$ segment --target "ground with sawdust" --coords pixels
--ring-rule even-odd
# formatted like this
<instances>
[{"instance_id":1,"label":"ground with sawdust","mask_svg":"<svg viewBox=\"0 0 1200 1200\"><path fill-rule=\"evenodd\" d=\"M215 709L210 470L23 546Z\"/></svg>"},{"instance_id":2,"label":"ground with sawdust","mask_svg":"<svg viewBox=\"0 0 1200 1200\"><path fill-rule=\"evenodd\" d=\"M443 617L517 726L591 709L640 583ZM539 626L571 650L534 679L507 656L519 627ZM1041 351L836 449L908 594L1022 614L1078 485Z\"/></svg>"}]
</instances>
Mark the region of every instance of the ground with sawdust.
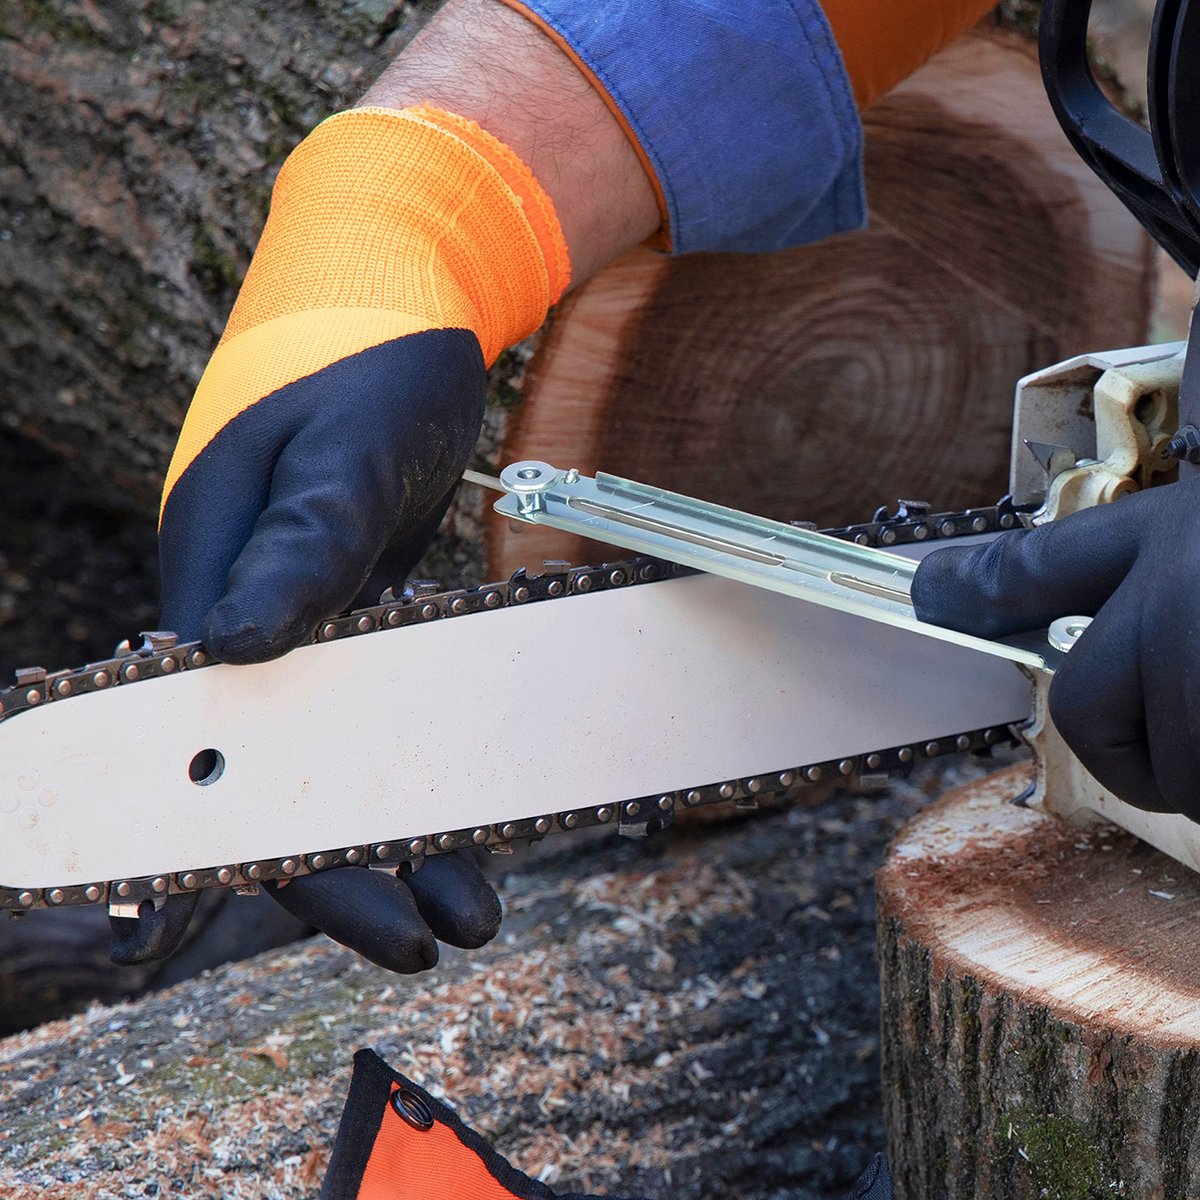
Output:
<instances>
[{"instance_id":1,"label":"ground with sawdust","mask_svg":"<svg viewBox=\"0 0 1200 1200\"><path fill-rule=\"evenodd\" d=\"M737 1195L745 1200L839 1200L881 1142L872 878L890 836L918 805L987 765L968 759L926 766L886 794L833 796L811 806L633 843L605 836L506 861L499 882L507 910L499 943L475 955L449 955L434 974L408 981L392 977L322 940L220 970L134 1004L92 1011L0 1042L0 1192L7 1200L68 1196L278 1200L316 1196L335 1131L354 1049L367 1045L454 1105L522 1168L560 1188L677 1199Z\"/></svg>"}]
</instances>

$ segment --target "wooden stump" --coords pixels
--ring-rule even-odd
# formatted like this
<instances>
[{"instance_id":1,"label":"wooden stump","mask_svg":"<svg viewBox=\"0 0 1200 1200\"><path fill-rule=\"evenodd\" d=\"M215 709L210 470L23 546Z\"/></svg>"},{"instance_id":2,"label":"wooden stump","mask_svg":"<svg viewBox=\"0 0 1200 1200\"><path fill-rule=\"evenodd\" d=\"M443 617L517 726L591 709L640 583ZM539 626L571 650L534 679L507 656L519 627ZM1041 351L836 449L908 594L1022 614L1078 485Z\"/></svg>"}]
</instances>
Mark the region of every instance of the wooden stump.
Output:
<instances>
[{"instance_id":1,"label":"wooden stump","mask_svg":"<svg viewBox=\"0 0 1200 1200\"><path fill-rule=\"evenodd\" d=\"M1109 825L1086 831L1009 802L1028 782L1023 765L953 791L916 817L897 838L877 879L879 956L882 981L884 1101L897 1200L1090 1200L1118 1195L1133 1200L1185 1200L1200 1194L1200 958L1195 949L1200 917L1200 877Z\"/></svg>"}]
</instances>

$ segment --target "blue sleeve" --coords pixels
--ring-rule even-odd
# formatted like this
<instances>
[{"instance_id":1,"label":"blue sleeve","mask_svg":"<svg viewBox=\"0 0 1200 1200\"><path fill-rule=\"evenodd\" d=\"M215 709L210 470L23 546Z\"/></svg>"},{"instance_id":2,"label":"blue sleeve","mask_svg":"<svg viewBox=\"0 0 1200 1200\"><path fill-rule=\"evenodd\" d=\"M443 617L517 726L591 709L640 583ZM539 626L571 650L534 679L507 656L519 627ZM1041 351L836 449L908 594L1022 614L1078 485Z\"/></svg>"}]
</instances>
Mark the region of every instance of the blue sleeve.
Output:
<instances>
[{"instance_id":1,"label":"blue sleeve","mask_svg":"<svg viewBox=\"0 0 1200 1200\"><path fill-rule=\"evenodd\" d=\"M865 220L861 126L839 50L817 0L522 0L517 4L560 35L620 111L655 172L666 211L671 251L769 251L803 244L862 226Z\"/></svg>"}]
</instances>

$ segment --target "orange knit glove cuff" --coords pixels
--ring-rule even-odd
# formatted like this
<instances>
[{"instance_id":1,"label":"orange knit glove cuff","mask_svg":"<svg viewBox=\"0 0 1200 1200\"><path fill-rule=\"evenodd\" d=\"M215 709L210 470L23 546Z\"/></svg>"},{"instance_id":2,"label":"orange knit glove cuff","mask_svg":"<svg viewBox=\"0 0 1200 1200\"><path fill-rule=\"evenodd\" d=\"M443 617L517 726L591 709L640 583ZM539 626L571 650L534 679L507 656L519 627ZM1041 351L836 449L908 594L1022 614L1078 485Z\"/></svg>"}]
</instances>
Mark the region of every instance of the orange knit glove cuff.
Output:
<instances>
[{"instance_id":1,"label":"orange knit glove cuff","mask_svg":"<svg viewBox=\"0 0 1200 1200\"><path fill-rule=\"evenodd\" d=\"M518 155L472 121L427 105L401 110L365 107L336 114L319 125L288 157L275 183L269 220L222 340L280 315L304 309L360 307L408 313L421 328L464 328L476 333L489 366L504 347L535 331L567 286L570 270L567 247L551 200Z\"/></svg>"}]
</instances>

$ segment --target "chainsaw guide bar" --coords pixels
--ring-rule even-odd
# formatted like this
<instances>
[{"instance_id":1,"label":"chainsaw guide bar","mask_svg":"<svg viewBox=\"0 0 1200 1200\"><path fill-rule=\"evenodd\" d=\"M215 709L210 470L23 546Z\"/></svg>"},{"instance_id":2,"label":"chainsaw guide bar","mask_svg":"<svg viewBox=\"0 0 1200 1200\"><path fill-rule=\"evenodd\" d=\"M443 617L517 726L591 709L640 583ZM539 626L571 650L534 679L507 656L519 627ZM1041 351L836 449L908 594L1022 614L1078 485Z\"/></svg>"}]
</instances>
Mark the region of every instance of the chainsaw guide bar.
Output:
<instances>
[{"instance_id":1,"label":"chainsaw guide bar","mask_svg":"<svg viewBox=\"0 0 1200 1200\"><path fill-rule=\"evenodd\" d=\"M114 658L51 674L40 667L18 670L15 684L0 691L0 824L6 849L0 860L0 909L13 913L78 904L106 904L115 915L134 916L145 901L159 906L168 895L225 886L247 893L262 884L352 864L386 871L415 870L426 856L473 846L508 853L512 842L609 824L626 834L639 837L669 824L675 811L728 802L752 809L764 797L786 798L821 781L882 785L889 774L907 771L916 760L983 749L1013 739L1009 725L1030 715L1028 685L1010 664L986 658L987 670L1005 672L994 708L1001 715L976 726L938 729L919 739L813 761L772 758L756 773L663 787L652 794L610 795L606 763L613 761L613 778L639 779L652 777L658 769L648 752L625 747L594 750L591 770L603 778L558 778L554 789L586 803L518 816L523 796L533 797L538 788L496 785L489 800L485 780L474 778L475 802L468 784L475 765L464 758L459 767L464 786L427 787L439 795L412 810L424 823L415 828L386 804L354 817L354 797L311 805L303 820L311 826L355 832L353 844L297 849L295 853L228 860L174 861L164 852L154 873L141 861L158 840L189 847L200 860L210 832L244 848L255 840L250 811L242 819L207 803L218 791L226 764L220 749L203 744L176 771L191 803L178 809L156 794L147 800L87 803L56 788L53 769L42 769L36 751L38 719L65 705L83 733L128 689L158 680L159 691L140 692L156 711L187 675L216 668L239 680L265 668L223 667L197 642L180 644L172 633L147 633L138 647L123 644ZM564 600L659 586L675 590L654 595L707 597L708 606L729 604L728 596L755 592L775 606L798 603L644 556L590 567L548 562L542 575L519 571L505 582L443 592L428 583L410 582L399 596L385 591L378 604L327 620L316 629L309 648L301 647L279 663L314 654L313 647L368 637L364 656L385 633ZM1020 512L1007 498L996 506L934 514L927 506L904 502L893 516L881 510L871 522L823 532L861 546L897 547L1000 532L1020 524ZM588 678L532 679L526 695L499 695L491 699L501 737L514 741L522 727L504 713L525 706L530 729L545 706L570 711L577 695L588 693ZM727 733L735 746L775 756L789 733L778 715L760 723L779 726L770 749L754 750L759 723L737 693L738 680L729 679L740 727ZM144 728L120 728L124 748L113 761L146 791L159 791L154 779L139 773L139 756L155 749ZM455 726L453 713L442 709L428 718L435 733L472 726L483 720L482 707ZM85 872L99 862L141 866L136 872L94 879ZM509 812L514 819L437 823L431 814L456 810L461 818ZM333 690L353 709L356 684L351 676ZM597 713L586 713L582 754L593 742ZM523 770L545 790L538 757L533 753ZM929 643L972 663L983 656L941 643ZM797 731L822 714L793 709ZM916 728L901 710L881 727ZM371 840L392 821L399 838ZM281 732L280 738L306 740L303 729ZM776 651L756 646L746 653L769 655ZM790 623L774 617L769 633ZM259 724L270 724L272 698ZM131 819L121 806L150 817ZM277 824L286 838L288 815ZM110 769L98 772L97 791ZM632 646L631 654L646 654L644 646ZM969 706L954 715L970 718ZM266 804L270 788L257 793ZM724 689L708 680L709 692ZM58 753L68 767L71 753ZM686 695L679 711L687 716ZM636 686L626 678L624 692Z\"/></svg>"}]
</instances>

